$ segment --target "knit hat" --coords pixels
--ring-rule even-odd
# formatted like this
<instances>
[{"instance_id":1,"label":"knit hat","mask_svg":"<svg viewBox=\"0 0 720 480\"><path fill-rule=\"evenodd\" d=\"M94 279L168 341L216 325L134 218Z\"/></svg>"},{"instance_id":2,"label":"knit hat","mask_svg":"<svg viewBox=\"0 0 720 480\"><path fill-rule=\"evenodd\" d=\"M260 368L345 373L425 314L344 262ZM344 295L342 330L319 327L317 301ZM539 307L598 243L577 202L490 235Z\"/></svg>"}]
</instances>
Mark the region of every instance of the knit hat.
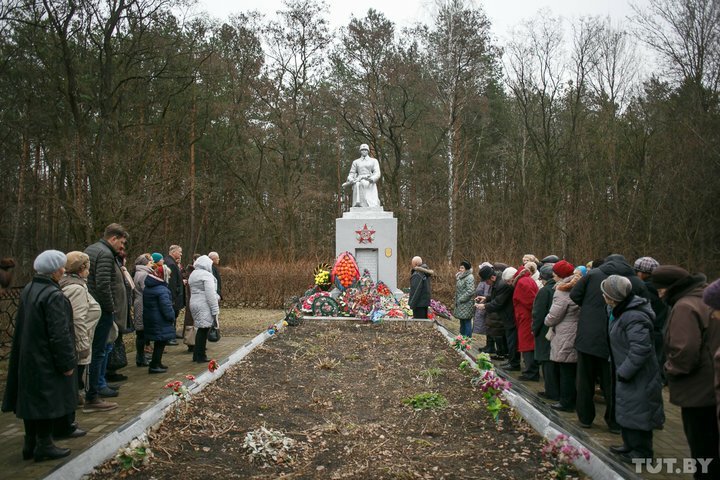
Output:
<instances>
[{"instance_id":1,"label":"knit hat","mask_svg":"<svg viewBox=\"0 0 720 480\"><path fill-rule=\"evenodd\" d=\"M471 263L466 260L462 260L464 261L460 262L460 266L464 267L467 271L471 270L472 268Z\"/></svg>"},{"instance_id":2,"label":"knit hat","mask_svg":"<svg viewBox=\"0 0 720 480\"><path fill-rule=\"evenodd\" d=\"M577 267L576 266L576 271L577 270L582 274L580 275L585 276L587 273L587 267L582 265Z\"/></svg>"},{"instance_id":3,"label":"knit hat","mask_svg":"<svg viewBox=\"0 0 720 480\"><path fill-rule=\"evenodd\" d=\"M483 267L487 266L492 267L492 265L491 263L486 261L486 262L481 263L478 267L478 273Z\"/></svg>"},{"instance_id":4,"label":"knit hat","mask_svg":"<svg viewBox=\"0 0 720 480\"><path fill-rule=\"evenodd\" d=\"M710 307L715 310L720 310L720 279L718 279L705 288L703 295L703 299L704 303Z\"/></svg>"},{"instance_id":5,"label":"knit hat","mask_svg":"<svg viewBox=\"0 0 720 480\"><path fill-rule=\"evenodd\" d=\"M46 250L37 256L34 261L33 268L38 273L48 275L53 273L59 269L65 266L67 259L66 255L62 252L57 250Z\"/></svg>"},{"instance_id":6,"label":"knit hat","mask_svg":"<svg viewBox=\"0 0 720 480\"><path fill-rule=\"evenodd\" d=\"M486 265L481 268L479 272L479 276L482 281L486 281L490 279L492 276L496 274L494 270L491 266Z\"/></svg>"},{"instance_id":7,"label":"knit hat","mask_svg":"<svg viewBox=\"0 0 720 480\"><path fill-rule=\"evenodd\" d=\"M570 263L565 260L560 260L554 264L552 268L554 273L561 278L565 278L573 274L574 270L574 266Z\"/></svg>"},{"instance_id":8,"label":"knit hat","mask_svg":"<svg viewBox=\"0 0 720 480\"><path fill-rule=\"evenodd\" d=\"M150 262L150 255L146 253L144 253L137 257L134 263L134 265L138 266L142 265L147 266Z\"/></svg>"},{"instance_id":9,"label":"knit hat","mask_svg":"<svg viewBox=\"0 0 720 480\"><path fill-rule=\"evenodd\" d=\"M519 270L514 267L507 267L502 273L502 278L505 282L509 282L515 275L518 271Z\"/></svg>"},{"instance_id":10,"label":"knit hat","mask_svg":"<svg viewBox=\"0 0 720 480\"><path fill-rule=\"evenodd\" d=\"M526 263L525 262L524 268L532 275L534 275L537 270L537 265L534 261L530 261Z\"/></svg>"},{"instance_id":11,"label":"knit hat","mask_svg":"<svg viewBox=\"0 0 720 480\"><path fill-rule=\"evenodd\" d=\"M645 273L652 274L655 268L659 267L659 262L651 257L639 257L634 263L634 270Z\"/></svg>"},{"instance_id":12,"label":"knit hat","mask_svg":"<svg viewBox=\"0 0 720 480\"><path fill-rule=\"evenodd\" d=\"M655 287L659 289L668 288L678 281L690 276L689 272L681 267L673 265L662 265L653 270L650 280Z\"/></svg>"},{"instance_id":13,"label":"knit hat","mask_svg":"<svg viewBox=\"0 0 720 480\"><path fill-rule=\"evenodd\" d=\"M77 251L72 251L67 254L67 258L65 266L66 272L71 274L78 273L82 270L85 265L89 266L90 260L89 256L83 252Z\"/></svg>"},{"instance_id":14,"label":"knit hat","mask_svg":"<svg viewBox=\"0 0 720 480\"><path fill-rule=\"evenodd\" d=\"M632 288L632 284L628 278L620 275L611 275L600 283L601 291L609 298L617 302L621 302L627 298L631 294Z\"/></svg>"},{"instance_id":15,"label":"knit hat","mask_svg":"<svg viewBox=\"0 0 720 480\"><path fill-rule=\"evenodd\" d=\"M541 260L541 263L545 264L549 263L552 264L556 263L561 259L555 255L548 255Z\"/></svg>"},{"instance_id":16,"label":"knit hat","mask_svg":"<svg viewBox=\"0 0 720 480\"><path fill-rule=\"evenodd\" d=\"M545 280L550 280L553 276L553 266L549 264L548 265L544 265L539 269L540 275L540 279Z\"/></svg>"},{"instance_id":17,"label":"knit hat","mask_svg":"<svg viewBox=\"0 0 720 480\"><path fill-rule=\"evenodd\" d=\"M163 255L159 253L156 252L151 255L152 259L153 262L156 263L161 262L159 261L163 260Z\"/></svg>"}]
</instances>

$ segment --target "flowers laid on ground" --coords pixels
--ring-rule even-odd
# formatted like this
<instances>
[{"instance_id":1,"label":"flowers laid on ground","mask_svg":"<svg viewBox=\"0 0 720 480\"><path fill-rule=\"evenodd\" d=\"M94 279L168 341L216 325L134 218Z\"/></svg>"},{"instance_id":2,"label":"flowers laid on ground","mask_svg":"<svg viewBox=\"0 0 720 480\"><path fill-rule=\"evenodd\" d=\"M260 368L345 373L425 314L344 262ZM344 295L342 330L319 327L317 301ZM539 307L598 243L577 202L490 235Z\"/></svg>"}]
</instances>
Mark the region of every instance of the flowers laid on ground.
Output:
<instances>
[{"instance_id":1,"label":"flowers laid on ground","mask_svg":"<svg viewBox=\"0 0 720 480\"><path fill-rule=\"evenodd\" d=\"M325 263L321 263L314 270L314 282L317 287L322 290L329 290L332 285L331 282L330 271L331 273L331 266Z\"/></svg>"},{"instance_id":2,"label":"flowers laid on ground","mask_svg":"<svg viewBox=\"0 0 720 480\"><path fill-rule=\"evenodd\" d=\"M495 370L486 370L479 378L476 383L483 394L486 401L486 407L496 421L498 420L500 411L505 408L510 408L505 401L504 392L510 388L511 384L507 381L496 375Z\"/></svg>"},{"instance_id":3,"label":"flowers laid on ground","mask_svg":"<svg viewBox=\"0 0 720 480\"><path fill-rule=\"evenodd\" d=\"M216 371L219 367L219 365L217 361L213 359L211 359L208 364L208 370L212 373Z\"/></svg>"},{"instance_id":4,"label":"flowers laid on ground","mask_svg":"<svg viewBox=\"0 0 720 480\"><path fill-rule=\"evenodd\" d=\"M430 302L430 306L433 312L438 316L443 317L447 319L451 319L452 315L446 306L437 300L431 299Z\"/></svg>"},{"instance_id":5,"label":"flowers laid on ground","mask_svg":"<svg viewBox=\"0 0 720 480\"><path fill-rule=\"evenodd\" d=\"M267 327L267 332L269 335L273 335L279 331L282 325L283 326L287 326L288 322L284 320L275 324L272 324Z\"/></svg>"},{"instance_id":6,"label":"flowers laid on ground","mask_svg":"<svg viewBox=\"0 0 720 480\"><path fill-rule=\"evenodd\" d=\"M166 389L171 389L173 395L186 402L190 399L189 391L186 385L181 381L174 381L170 382L163 387ZM186 379L193 382L196 378L192 375L186 375Z\"/></svg>"},{"instance_id":7,"label":"flowers laid on ground","mask_svg":"<svg viewBox=\"0 0 720 480\"><path fill-rule=\"evenodd\" d=\"M327 316L334 317L338 315L339 310L339 306L337 301L330 297L321 296L316 298L313 302L312 307L312 314L315 316Z\"/></svg>"},{"instance_id":8,"label":"flowers laid on ground","mask_svg":"<svg viewBox=\"0 0 720 480\"><path fill-rule=\"evenodd\" d=\"M154 455L150 448L147 440L144 435L143 436L132 440L129 445L119 450L115 457L115 459L123 470L128 470L148 464L150 460Z\"/></svg>"},{"instance_id":9,"label":"flowers laid on ground","mask_svg":"<svg viewBox=\"0 0 720 480\"><path fill-rule=\"evenodd\" d=\"M472 339L473 338L461 335L457 335L453 341L453 348L457 351L465 353L465 352L469 351L472 343Z\"/></svg>"},{"instance_id":10,"label":"flowers laid on ground","mask_svg":"<svg viewBox=\"0 0 720 480\"><path fill-rule=\"evenodd\" d=\"M304 297L301 310L306 313L311 313L312 311L313 302L320 297L330 297L331 294L329 292L321 291L320 292L316 292L308 296Z\"/></svg>"},{"instance_id":11,"label":"flowers laid on ground","mask_svg":"<svg viewBox=\"0 0 720 480\"><path fill-rule=\"evenodd\" d=\"M296 441L286 435L281 431L269 429L264 425L246 433L242 447L248 452L251 462L261 462L266 466L272 464L287 464L293 461L291 454L296 445Z\"/></svg>"},{"instance_id":12,"label":"flowers laid on ground","mask_svg":"<svg viewBox=\"0 0 720 480\"><path fill-rule=\"evenodd\" d=\"M564 479L570 474L575 461L582 457L588 462L590 458L590 452L585 448L574 446L570 441L570 437L564 434L560 434L552 440L546 441L541 451L541 455L553 463L555 474L555 478Z\"/></svg>"},{"instance_id":13,"label":"flowers laid on ground","mask_svg":"<svg viewBox=\"0 0 720 480\"><path fill-rule=\"evenodd\" d=\"M350 252L344 252L339 255L331 272L331 281L336 285L338 289L343 290L349 287L358 280L360 276L358 267L354 257Z\"/></svg>"}]
</instances>

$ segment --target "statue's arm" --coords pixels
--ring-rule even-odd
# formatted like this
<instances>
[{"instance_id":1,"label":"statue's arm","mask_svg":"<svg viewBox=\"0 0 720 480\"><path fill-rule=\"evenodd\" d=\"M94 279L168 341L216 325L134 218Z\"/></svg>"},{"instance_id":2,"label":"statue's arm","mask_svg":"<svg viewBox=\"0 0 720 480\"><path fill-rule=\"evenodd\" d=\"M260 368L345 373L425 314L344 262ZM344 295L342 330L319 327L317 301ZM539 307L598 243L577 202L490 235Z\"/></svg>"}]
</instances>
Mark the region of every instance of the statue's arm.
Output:
<instances>
[{"instance_id":1,"label":"statue's arm","mask_svg":"<svg viewBox=\"0 0 720 480\"><path fill-rule=\"evenodd\" d=\"M377 183L381 177L379 162L377 159L374 159L373 165L372 172L370 179L373 183Z\"/></svg>"},{"instance_id":2,"label":"statue's arm","mask_svg":"<svg viewBox=\"0 0 720 480\"><path fill-rule=\"evenodd\" d=\"M347 178L347 182L355 182L358 176L357 167L357 162L353 160L352 165L349 174Z\"/></svg>"}]
</instances>

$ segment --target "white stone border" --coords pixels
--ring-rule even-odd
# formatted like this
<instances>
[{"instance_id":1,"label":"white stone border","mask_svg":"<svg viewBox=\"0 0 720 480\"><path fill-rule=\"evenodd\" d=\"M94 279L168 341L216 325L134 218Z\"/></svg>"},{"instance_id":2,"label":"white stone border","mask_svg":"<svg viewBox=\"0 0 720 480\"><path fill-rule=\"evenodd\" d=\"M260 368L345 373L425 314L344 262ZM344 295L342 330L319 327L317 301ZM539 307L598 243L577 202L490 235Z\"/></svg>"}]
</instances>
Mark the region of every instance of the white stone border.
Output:
<instances>
[{"instance_id":1,"label":"white stone border","mask_svg":"<svg viewBox=\"0 0 720 480\"><path fill-rule=\"evenodd\" d=\"M571 444L578 448L583 447L594 453L594 448L588 446L577 440L571 433L559 430L551 420L521 396L511 390L504 392L508 403L541 435L550 441L562 433L568 436ZM595 480L624 480L625 478L618 473L611 467L600 459L597 454L592 454L589 461L585 461L582 457L574 462L575 466L581 471ZM436 323L435 328L443 334L451 346L455 338L443 325ZM475 368L476 362L464 352L457 352Z\"/></svg>"},{"instance_id":2,"label":"white stone border","mask_svg":"<svg viewBox=\"0 0 720 480\"><path fill-rule=\"evenodd\" d=\"M107 434L76 457L55 469L45 478L51 480L57 480L78 479L91 473L95 467L116 455L119 449L128 444L134 439L143 435L152 427L163 419L166 414L174 407L173 403L181 401L178 397L169 394L144 411L140 415L120 426L114 431ZM219 367L215 372L206 371L195 378L188 388L190 395L197 394L210 384L221 377L227 369L241 361L252 351L274 335L270 335L268 331L264 331L232 353ZM279 330L284 328L281 320L276 323Z\"/></svg>"}]
</instances>

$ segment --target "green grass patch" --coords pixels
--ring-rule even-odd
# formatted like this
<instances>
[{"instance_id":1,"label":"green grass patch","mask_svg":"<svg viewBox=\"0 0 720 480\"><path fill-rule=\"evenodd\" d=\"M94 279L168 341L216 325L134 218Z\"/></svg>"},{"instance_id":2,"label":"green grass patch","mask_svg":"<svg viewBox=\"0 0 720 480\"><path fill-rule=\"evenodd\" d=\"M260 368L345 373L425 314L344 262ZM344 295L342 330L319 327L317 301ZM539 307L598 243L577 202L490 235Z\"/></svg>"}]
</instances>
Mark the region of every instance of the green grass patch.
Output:
<instances>
[{"instance_id":1,"label":"green grass patch","mask_svg":"<svg viewBox=\"0 0 720 480\"><path fill-rule=\"evenodd\" d=\"M407 398L403 400L403 404L409 405L416 410L428 410L444 408L448 403L447 399L442 394L434 392L423 392Z\"/></svg>"}]
</instances>

